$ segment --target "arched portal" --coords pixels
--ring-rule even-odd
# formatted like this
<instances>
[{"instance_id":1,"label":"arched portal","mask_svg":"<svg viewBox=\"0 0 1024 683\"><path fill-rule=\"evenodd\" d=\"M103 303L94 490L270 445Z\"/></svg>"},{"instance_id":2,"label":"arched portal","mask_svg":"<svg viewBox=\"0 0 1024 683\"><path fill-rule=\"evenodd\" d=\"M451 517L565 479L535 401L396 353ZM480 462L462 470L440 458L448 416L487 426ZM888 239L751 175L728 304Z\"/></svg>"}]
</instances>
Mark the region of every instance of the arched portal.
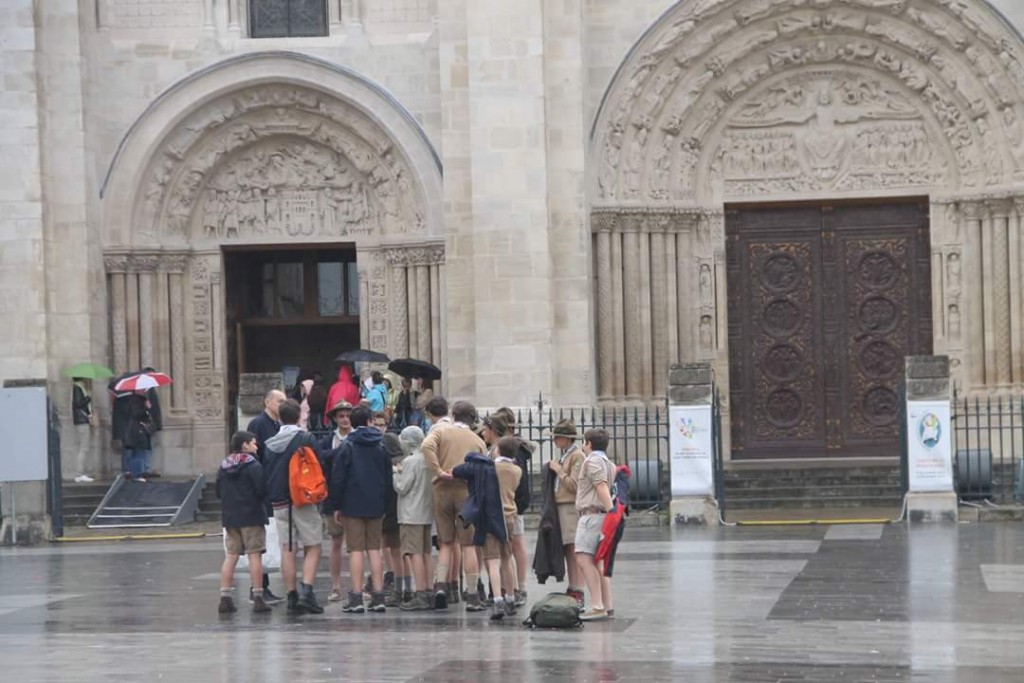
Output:
<instances>
[{"instance_id":1,"label":"arched portal","mask_svg":"<svg viewBox=\"0 0 1024 683\"><path fill-rule=\"evenodd\" d=\"M731 377L730 339L742 338L728 272L758 267L739 246L738 227L751 204L813 201L833 217L831 204L897 205L905 198L923 198L924 245L903 250L904 258L923 260L932 295L910 324L927 322L934 352L950 354L957 382L965 389L988 390L1024 383L1024 309L1020 300L1024 179L1024 46L1019 35L983 0L696 0L680 2L661 17L632 49L607 91L592 129L590 193L597 271L599 393L605 400L642 399L661 394L669 362L711 359L723 387L745 383L781 384L767 376ZM862 211L853 223L900 226L915 234L917 218L905 213L903 223L877 211L872 218ZM872 371L880 372L890 354L877 345L868 352L853 348L852 354L877 361ZM795 400L774 409L783 423L804 408ZM771 385L748 414L767 415ZM818 217L824 253L829 254L829 219ZM887 393L871 393L878 411L890 403ZM792 365L793 352L776 350L776 356ZM877 381L875 389L898 379L895 375ZM832 367L812 367L810 373L829 373ZM769 224L777 214L760 217Z\"/></svg>"},{"instance_id":2,"label":"arched portal","mask_svg":"<svg viewBox=\"0 0 1024 683\"><path fill-rule=\"evenodd\" d=\"M108 279L112 361L119 369L150 365L168 369L175 377L167 420L172 436L163 440L166 447L182 446L198 460L180 463L183 470L209 469L222 445L236 356L242 355L245 316L296 316L317 324L339 321L330 331L359 346L442 363L443 239L441 212L441 166L437 155L414 118L379 86L350 70L304 55L265 51L228 59L194 73L162 93L129 130L114 157L102 193L102 230ZM257 327L263 349L303 333L280 326L273 335ZM240 250L254 251L254 258L240 262ZM229 292L238 273L243 284Z\"/></svg>"}]
</instances>

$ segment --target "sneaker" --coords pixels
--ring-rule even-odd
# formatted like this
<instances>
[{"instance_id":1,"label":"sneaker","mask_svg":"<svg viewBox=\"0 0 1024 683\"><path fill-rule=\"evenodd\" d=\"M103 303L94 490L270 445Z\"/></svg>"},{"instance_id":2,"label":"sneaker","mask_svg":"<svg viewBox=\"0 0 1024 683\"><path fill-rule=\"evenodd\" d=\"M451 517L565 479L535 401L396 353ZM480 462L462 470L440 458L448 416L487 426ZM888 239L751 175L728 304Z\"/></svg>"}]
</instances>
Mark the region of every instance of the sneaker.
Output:
<instances>
[{"instance_id":1,"label":"sneaker","mask_svg":"<svg viewBox=\"0 0 1024 683\"><path fill-rule=\"evenodd\" d=\"M395 576L393 571L389 571L384 573L384 590L387 591L393 587L395 583Z\"/></svg>"},{"instance_id":2,"label":"sneaker","mask_svg":"<svg viewBox=\"0 0 1024 683\"><path fill-rule=\"evenodd\" d=\"M399 589L393 587L385 592L385 601L384 603L386 607L399 607L402 602L402 595Z\"/></svg>"},{"instance_id":3,"label":"sneaker","mask_svg":"<svg viewBox=\"0 0 1024 683\"><path fill-rule=\"evenodd\" d=\"M603 609L596 609L592 608L580 616L580 620L585 622L590 621L602 621L608 619L608 613Z\"/></svg>"},{"instance_id":4,"label":"sneaker","mask_svg":"<svg viewBox=\"0 0 1024 683\"><path fill-rule=\"evenodd\" d=\"M494 601L491 611L490 619L495 621L503 619L506 613L504 607L504 601L499 599Z\"/></svg>"},{"instance_id":5,"label":"sneaker","mask_svg":"<svg viewBox=\"0 0 1024 683\"><path fill-rule=\"evenodd\" d=\"M218 608L218 613L223 614L233 613L237 611L236 607L233 600L230 596L221 596Z\"/></svg>"},{"instance_id":6,"label":"sneaker","mask_svg":"<svg viewBox=\"0 0 1024 683\"><path fill-rule=\"evenodd\" d=\"M615 612L614 608L606 609L606 613L609 618L613 618Z\"/></svg>"},{"instance_id":7,"label":"sneaker","mask_svg":"<svg viewBox=\"0 0 1024 683\"><path fill-rule=\"evenodd\" d=\"M435 583L434 590L433 603L434 609L441 610L447 609L448 603L447 595L445 589L445 584L441 583Z\"/></svg>"},{"instance_id":8,"label":"sneaker","mask_svg":"<svg viewBox=\"0 0 1024 683\"><path fill-rule=\"evenodd\" d=\"M342 600L343 596L339 590L332 590L328 596L328 602L338 602Z\"/></svg>"},{"instance_id":9,"label":"sneaker","mask_svg":"<svg viewBox=\"0 0 1024 683\"><path fill-rule=\"evenodd\" d=\"M298 605L306 612L312 614L324 614L324 609L317 602L312 586L307 584L300 584L300 588L298 601Z\"/></svg>"},{"instance_id":10,"label":"sneaker","mask_svg":"<svg viewBox=\"0 0 1024 683\"><path fill-rule=\"evenodd\" d=\"M74 480L77 483L91 483L95 480L84 473L75 477Z\"/></svg>"},{"instance_id":11,"label":"sneaker","mask_svg":"<svg viewBox=\"0 0 1024 683\"><path fill-rule=\"evenodd\" d=\"M466 612L477 612L486 610L486 606L481 602L478 595L474 592L468 594L465 601L466 605Z\"/></svg>"},{"instance_id":12,"label":"sneaker","mask_svg":"<svg viewBox=\"0 0 1024 683\"><path fill-rule=\"evenodd\" d=\"M386 603L386 597L384 592L376 592L372 594L371 602L368 607L369 612L373 612L382 613L386 611L387 604Z\"/></svg>"},{"instance_id":13,"label":"sneaker","mask_svg":"<svg viewBox=\"0 0 1024 683\"><path fill-rule=\"evenodd\" d=\"M510 617L515 615L517 610L516 605L513 600L506 598L504 601L504 607L505 615Z\"/></svg>"},{"instance_id":14,"label":"sneaker","mask_svg":"<svg viewBox=\"0 0 1024 683\"><path fill-rule=\"evenodd\" d=\"M526 605L527 600L527 591L514 590L514 605L517 607Z\"/></svg>"},{"instance_id":15,"label":"sneaker","mask_svg":"<svg viewBox=\"0 0 1024 683\"><path fill-rule=\"evenodd\" d=\"M287 610L288 614L303 614L304 610L299 604L299 596L297 591L289 591L287 595Z\"/></svg>"},{"instance_id":16,"label":"sneaker","mask_svg":"<svg viewBox=\"0 0 1024 683\"><path fill-rule=\"evenodd\" d=\"M358 592L350 592L348 594L348 602L342 607L342 611L346 613L354 613L361 614L365 612L365 608L363 603L362 594Z\"/></svg>"},{"instance_id":17,"label":"sneaker","mask_svg":"<svg viewBox=\"0 0 1024 683\"><path fill-rule=\"evenodd\" d=\"M136 482L145 483L147 481L144 477L140 476L138 477L134 477L132 480Z\"/></svg>"},{"instance_id":18,"label":"sneaker","mask_svg":"<svg viewBox=\"0 0 1024 683\"><path fill-rule=\"evenodd\" d=\"M273 606L281 603L285 599L275 594L270 590L269 586L265 586L263 592L264 601L268 604Z\"/></svg>"},{"instance_id":19,"label":"sneaker","mask_svg":"<svg viewBox=\"0 0 1024 683\"><path fill-rule=\"evenodd\" d=\"M272 611L271 606L265 602L263 595L254 596L253 605L253 613L267 613Z\"/></svg>"},{"instance_id":20,"label":"sneaker","mask_svg":"<svg viewBox=\"0 0 1024 683\"><path fill-rule=\"evenodd\" d=\"M431 595L429 591L417 591L409 601L404 602L400 605L400 609L404 611L425 611L430 609L430 603Z\"/></svg>"}]
</instances>

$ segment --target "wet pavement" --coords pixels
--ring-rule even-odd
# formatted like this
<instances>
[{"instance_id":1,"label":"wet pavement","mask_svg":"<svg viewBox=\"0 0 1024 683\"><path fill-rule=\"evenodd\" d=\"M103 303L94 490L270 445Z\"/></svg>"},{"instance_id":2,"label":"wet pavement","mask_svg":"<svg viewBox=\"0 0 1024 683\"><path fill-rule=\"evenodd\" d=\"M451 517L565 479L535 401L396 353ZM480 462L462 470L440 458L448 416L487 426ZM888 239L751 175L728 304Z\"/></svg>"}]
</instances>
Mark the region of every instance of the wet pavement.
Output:
<instances>
[{"instance_id":1,"label":"wet pavement","mask_svg":"<svg viewBox=\"0 0 1024 683\"><path fill-rule=\"evenodd\" d=\"M626 681L763 682L772 681L919 681L923 683L1024 681L1024 527L1016 523L908 529L898 525L730 528L711 530L628 529L615 570L616 619L574 631L530 631L515 621L491 623L484 614L466 614L460 605L443 613L344 614L332 603L322 617L289 618L281 605L270 615L252 615L243 599L239 614L224 618L216 613L221 540L85 543L26 549L0 549L0 681L435 681L439 682ZM529 586L531 600L565 585ZM328 583L322 576L317 591L324 600ZM240 595L249 580L239 574Z\"/></svg>"}]
</instances>

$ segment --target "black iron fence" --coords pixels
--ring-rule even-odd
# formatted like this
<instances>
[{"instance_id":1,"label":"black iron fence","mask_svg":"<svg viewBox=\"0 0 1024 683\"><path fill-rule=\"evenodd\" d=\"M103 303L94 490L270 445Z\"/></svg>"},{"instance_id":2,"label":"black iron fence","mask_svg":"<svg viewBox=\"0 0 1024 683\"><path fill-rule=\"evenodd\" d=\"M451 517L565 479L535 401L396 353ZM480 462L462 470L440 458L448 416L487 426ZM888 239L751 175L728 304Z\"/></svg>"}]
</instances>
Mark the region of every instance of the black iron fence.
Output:
<instances>
[{"instance_id":1,"label":"black iron fence","mask_svg":"<svg viewBox=\"0 0 1024 683\"><path fill-rule=\"evenodd\" d=\"M605 428L611 437L607 455L618 465L627 465L631 470L630 499L633 506L639 508L659 507L670 500L669 474L668 413L663 405L625 408L602 407L594 408L557 408L541 407L517 411L515 429L519 436L538 445L528 466L531 488L531 508L538 512L542 504L541 493L542 477L549 463L560 455L552 440L552 430L562 419L571 419L575 424L580 437L590 428ZM330 432L313 432L319 439Z\"/></svg>"},{"instance_id":2,"label":"black iron fence","mask_svg":"<svg viewBox=\"0 0 1024 683\"><path fill-rule=\"evenodd\" d=\"M724 439L722 423L722 412L721 397L716 385L713 389L712 408L712 451L714 467L714 492L718 507L720 519L725 519L726 509L725 468L723 447Z\"/></svg>"},{"instance_id":3,"label":"black iron fence","mask_svg":"<svg viewBox=\"0 0 1024 683\"><path fill-rule=\"evenodd\" d=\"M1024 497L1024 482L1022 460L1024 453L1024 395L1018 396L960 398L954 394L951 410L954 456L954 475L958 492L962 500L989 500L999 503L1021 502Z\"/></svg>"}]
</instances>

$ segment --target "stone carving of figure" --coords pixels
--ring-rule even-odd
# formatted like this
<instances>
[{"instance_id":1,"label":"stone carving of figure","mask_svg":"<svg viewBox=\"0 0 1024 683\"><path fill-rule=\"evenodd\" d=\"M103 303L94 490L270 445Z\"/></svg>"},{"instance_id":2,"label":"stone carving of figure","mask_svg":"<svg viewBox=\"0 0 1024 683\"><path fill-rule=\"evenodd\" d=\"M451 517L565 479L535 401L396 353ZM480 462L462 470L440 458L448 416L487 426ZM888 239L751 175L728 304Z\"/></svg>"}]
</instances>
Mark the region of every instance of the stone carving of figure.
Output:
<instances>
[{"instance_id":1,"label":"stone carving of figure","mask_svg":"<svg viewBox=\"0 0 1024 683\"><path fill-rule=\"evenodd\" d=\"M219 193L215 191L209 191L207 197L202 220L203 224L203 233L204 237L216 239L220 236L221 206Z\"/></svg>"},{"instance_id":2,"label":"stone carving of figure","mask_svg":"<svg viewBox=\"0 0 1024 683\"><path fill-rule=\"evenodd\" d=\"M267 188L265 216L266 214L266 226L269 233L274 234L281 234L280 211L280 199L274 187Z\"/></svg>"},{"instance_id":3,"label":"stone carving of figure","mask_svg":"<svg viewBox=\"0 0 1024 683\"><path fill-rule=\"evenodd\" d=\"M233 237L237 239L240 235L239 230L239 193L236 189L226 193L226 198L220 204L222 215L223 236L225 239Z\"/></svg>"},{"instance_id":4,"label":"stone carving of figure","mask_svg":"<svg viewBox=\"0 0 1024 683\"><path fill-rule=\"evenodd\" d=\"M958 304L953 304L949 306L948 321L948 336L952 339L959 339L961 332L961 318Z\"/></svg>"},{"instance_id":5,"label":"stone carving of figure","mask_svg":"<svg viewBox=\"0 0 1024 683\"><path fill-rule=\"evenodd\" d=\"M621 149L624 131L621 124L615 123L609 131L606 139L604 161L599 173L599 185L601 196L607 198L613 197L616 192L616 180L621 160Z\"/></svg>"},{"instance_id":6,"label":"stone carving of figure","mask_svg":"<svg viewBox=\"0 0 1024 683\"><path fill-rule=\"evenodd\" d=\"M950 294L959 294L961 285L961 263L959 253L954 252L948 255L947 260L947 277L948 289Z\"/></svg>"},{"instance_id":7,"label":"stone carving of figure","mask_svg":"<svg viewBox=\"0 0 1024 683\"><path fill-rule=\"evenodd\" d=\"M712 290L711 270L709 264L701 264L699 271L699 295L701 305L710 305L712 302Z\"/></svg>"},{"instance_id":8,"label":"stone carving of figure","mask_svg":"<svg viewBox=\"0 0 1024 683\"><path fill-rule=\"evenodd\" d=\"M712 318L708 315L704 315L700 317L699 332L699 342L702 350L709 351L713 349L712 328Z\"/></svg>"}]
</instances>

